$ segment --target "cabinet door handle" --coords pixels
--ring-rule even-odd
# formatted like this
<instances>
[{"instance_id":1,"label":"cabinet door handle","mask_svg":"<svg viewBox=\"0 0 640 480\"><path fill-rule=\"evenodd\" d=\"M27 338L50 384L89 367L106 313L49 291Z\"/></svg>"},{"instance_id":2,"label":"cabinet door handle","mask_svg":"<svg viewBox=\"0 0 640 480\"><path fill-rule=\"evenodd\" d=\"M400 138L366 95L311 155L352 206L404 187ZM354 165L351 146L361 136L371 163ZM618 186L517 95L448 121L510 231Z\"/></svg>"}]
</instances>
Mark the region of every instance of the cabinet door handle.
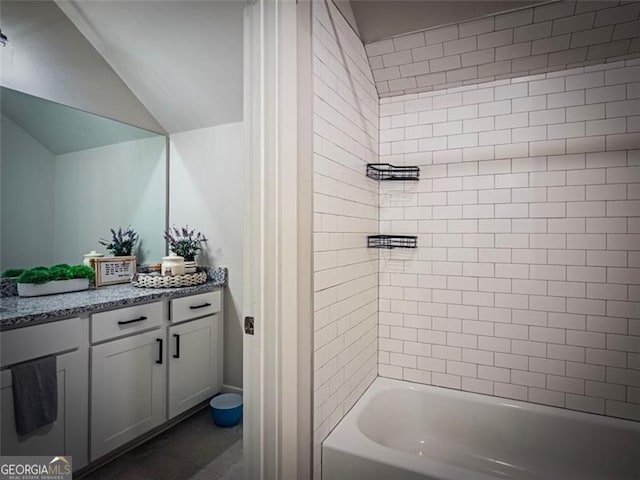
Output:
<instances>
[{"instance_id":1,"label":"cabinet door handle","mask_svg":"<svg viewBox=\"0 0 640 480\"><path fill-rule=\"evenodd\" d=\"M192 306L188 307L191 309L198 309L206 307L211 306L211 303L207 303L209 302L200 305Z\"/></svg>"},{"instance_id":2,"label":"cabinet door handle","mask_svg":"<svg viewBox=\"0 0 640 480\"><path fill-rule=\"evenodd\" d=\"M142 321L146 320L148 318L145 316L140 316L140 317L135 319L124 321L117 321L118 325L124 325Z\"/></svg>"},{"instance_id":3,"label":"cabinet door handle","mask_svg":"<svg viewBox=\"0 0 640 480\"><path fill-rule=\"evenodd\" d=\"M175 334L173 335L176 340L176 351L173 357L177 359L180 358L180 336L179 334Z\"/></svg>"},{"instance_id":4,"label":"cabinet door handle","mask_svg":"<svg viewBox=\"0 0 640 480\"><path fill-rule=\"evenodd\" d=\"M157 341L159 344L159 357L156 361L155 363L158 364L162 364L163 362L163 340L161 339L156 339L156 343Z\"/></svg>"}]
</instances>

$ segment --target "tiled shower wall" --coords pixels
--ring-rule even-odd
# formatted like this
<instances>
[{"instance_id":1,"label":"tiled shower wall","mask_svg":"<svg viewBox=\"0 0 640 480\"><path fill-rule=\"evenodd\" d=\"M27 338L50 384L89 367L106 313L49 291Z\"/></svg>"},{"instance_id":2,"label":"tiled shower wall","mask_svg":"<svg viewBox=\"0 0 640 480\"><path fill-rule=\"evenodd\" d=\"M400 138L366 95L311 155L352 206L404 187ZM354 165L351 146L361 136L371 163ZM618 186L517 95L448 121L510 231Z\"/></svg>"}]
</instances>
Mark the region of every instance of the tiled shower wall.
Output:
<instances>
[{"instance_id":1,"label":"tiled shower wall","mask_svg":"<svg viewBox=\"0 0 640 480\"><path fill-rule=\"evenodd\" d=\"M498 15L490 16L466 22L395 37L366 45L376 85L381 97L448 88L469 84L560 70L586 65L604 63L640 56L640 2L562 0Z\"/></svg>"},{"instance_id":2,"label":"tiled shower wall","mask_svg":"<svg viewBox=\"0 0 640 480\"><path fill-rule=\"evenodd\" d=\"M418 249L386 252L380 256L379 375L609 415L640 420L640 60L626 61L452 89L380 99L380 161L421 167L421 181L380 185L380 233L418 234Z\"/></svg>"},{"instance_id":3,"label":"tiled shower wall","mask_svg":"<svg viewBox=\"0 0 640 480\"><path fill-rule=\"evenodd\" d=\"M378 99L363 45L331 2L318 1L312 4L313 11L314 171L314 354L314 474L319 479L321 443L377 375L378 252L366 249L366 236L378 233L378 184L365 176L366 164L377 161L378 141Z\"/></svg>"}]
</instances>

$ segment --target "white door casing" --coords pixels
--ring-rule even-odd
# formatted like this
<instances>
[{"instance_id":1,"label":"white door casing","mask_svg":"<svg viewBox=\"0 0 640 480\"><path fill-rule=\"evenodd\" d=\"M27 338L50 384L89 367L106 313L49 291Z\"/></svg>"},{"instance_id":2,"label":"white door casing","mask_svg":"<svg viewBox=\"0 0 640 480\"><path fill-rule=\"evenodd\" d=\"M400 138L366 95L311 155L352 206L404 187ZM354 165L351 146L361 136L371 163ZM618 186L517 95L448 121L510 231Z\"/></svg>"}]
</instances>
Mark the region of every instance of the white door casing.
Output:
<instances>
[{"instance_id":1,"label":"white door casing","mask_svg":"<svg viewBox=\"0 0 640 480\"><path fill-rule=\"evenodd\" d=\"M245 479L303 479L311 477L312 428L311 381L312 366L311 323L312 303L311 254L311 100L310 7L308 2L258 0L245 8L245 123L247 130L247 209L245 259L245 315L255 317L255 334L244 336L244 435Z\"/></svg>"}]
</instances>

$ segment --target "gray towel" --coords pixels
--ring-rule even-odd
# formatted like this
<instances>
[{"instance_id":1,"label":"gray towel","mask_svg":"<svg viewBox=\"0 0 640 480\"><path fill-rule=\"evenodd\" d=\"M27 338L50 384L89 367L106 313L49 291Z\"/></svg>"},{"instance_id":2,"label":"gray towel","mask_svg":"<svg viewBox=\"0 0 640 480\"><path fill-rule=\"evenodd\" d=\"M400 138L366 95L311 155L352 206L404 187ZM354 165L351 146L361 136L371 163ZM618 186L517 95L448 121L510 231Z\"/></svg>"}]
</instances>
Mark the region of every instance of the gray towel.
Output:
<instances>
[{"instance_id":1,"label":"gray towel","mask_svg":"<svg viewBox=\"0 0 640 480\"><path fill-rule=\"evenodd\" d=\"M13 395L16 429L19 435L26 435L41 427L56 421L58 412L58 403L57 368L55 355L42 358L11 366L13 389Z\"/></svg>"}]
</instances>

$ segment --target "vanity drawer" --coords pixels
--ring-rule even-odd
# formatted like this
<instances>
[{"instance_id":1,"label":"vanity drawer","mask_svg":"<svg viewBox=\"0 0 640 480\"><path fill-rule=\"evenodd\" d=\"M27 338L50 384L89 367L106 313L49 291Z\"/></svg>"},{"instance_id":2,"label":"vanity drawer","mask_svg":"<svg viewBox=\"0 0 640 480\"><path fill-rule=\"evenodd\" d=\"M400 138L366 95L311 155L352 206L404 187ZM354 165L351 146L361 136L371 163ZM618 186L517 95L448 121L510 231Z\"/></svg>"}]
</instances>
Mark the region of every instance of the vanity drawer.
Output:
<instances>
[{"instance_id":1,"label":"vanity drawer","mask_svg":"<svg viewBox=\"0 0 640 480\"><path fill-rule=\"evenodd\" d=\"M216 291L175 299L171 301L171 322L175 323L215 313L220 311L222 303L220 291Z\"/></svg>"},{"instance_id":2,"label":"vanity drawer","mask_svg":"<svg viewBox=\"0 0 640 480\"><path fill-rule=\"evenodd\" d=\"M145 304L97 313L91 316L91 344L114 338L128 335L133 333L162 325L164 316L164 302L155 302L153 303Z\"/></svg>"},{"instance_id":3,"label":"vanity drawer","mask_svg":"<svg viewBox=\"0 0 640 480\"><path fill-rule=\"evenodd\" d=\"M80 318L71 318L71 319L56 321L40 325L24 327L0 333L0 362L3 367L51 354L76 349L80 346L82 327Z\"/></svg>"}]
</instances>

